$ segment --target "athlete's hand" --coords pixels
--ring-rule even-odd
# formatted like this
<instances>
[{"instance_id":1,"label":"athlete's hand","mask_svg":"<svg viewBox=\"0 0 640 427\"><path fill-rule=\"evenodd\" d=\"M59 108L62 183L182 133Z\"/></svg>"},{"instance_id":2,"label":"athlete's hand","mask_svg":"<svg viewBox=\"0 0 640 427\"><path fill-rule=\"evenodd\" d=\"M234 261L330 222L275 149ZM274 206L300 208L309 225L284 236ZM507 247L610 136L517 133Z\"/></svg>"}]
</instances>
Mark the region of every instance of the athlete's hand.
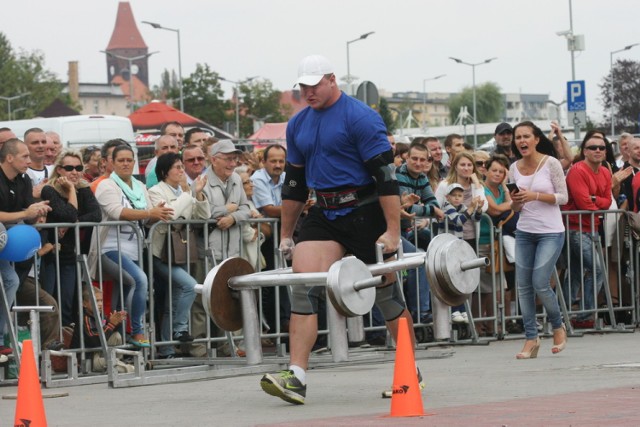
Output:
<instances>
[{"instance_id":1,"label":"athlete's hand","mask_svg":"<svg viewBox=\"0 0 640 427\"><path fill-rule=\"evenodd\" d=\"M394 233L387 231L377 239L376 243L384 245L383 253L392 253L396 251L399 247L400 241L399 233Z\"/></svg>"},{"instance_id":2,"label":"athlete's hand","mask_svg":"<svg viewBox=\"0 0 640 427\"><path fill-rule=\"evenodd\" d=\"M295 245L292 239L290 238L283 238L279 246L279 250L281 251L283 257L287 260L291 260L293 253Z\"/></svg>"}]
</instances>

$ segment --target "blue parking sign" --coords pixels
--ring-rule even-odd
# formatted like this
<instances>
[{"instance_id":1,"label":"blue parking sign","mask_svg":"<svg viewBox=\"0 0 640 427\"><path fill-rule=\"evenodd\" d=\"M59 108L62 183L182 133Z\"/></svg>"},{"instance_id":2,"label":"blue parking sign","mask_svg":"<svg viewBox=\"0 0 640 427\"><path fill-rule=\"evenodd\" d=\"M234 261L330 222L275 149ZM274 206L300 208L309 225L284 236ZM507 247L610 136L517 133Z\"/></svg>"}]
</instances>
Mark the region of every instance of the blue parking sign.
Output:
<instances>
[{"instance_id":1,"label":"blue parking sign","mask_svg":"<svg viewBox=\"0 0 640 427\"><path fill-rule=\"evenodd\" d=\"M579 81L571 81L567 82L567 93L568 111L572 112L575 111L586 111L586 100L585 83L584 79Z\"/></svg>"}]
</instances>

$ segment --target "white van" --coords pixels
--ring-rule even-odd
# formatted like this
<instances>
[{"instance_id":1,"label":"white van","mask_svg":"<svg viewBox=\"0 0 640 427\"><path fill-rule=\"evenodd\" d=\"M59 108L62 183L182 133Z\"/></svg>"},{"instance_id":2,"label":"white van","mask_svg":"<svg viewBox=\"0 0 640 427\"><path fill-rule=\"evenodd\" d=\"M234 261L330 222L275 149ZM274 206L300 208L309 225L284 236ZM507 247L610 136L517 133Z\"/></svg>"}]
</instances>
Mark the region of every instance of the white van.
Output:
<instances>
[{"instance_id":1,"label":"white van","mask_svg":"<svg viewBox=\"0 0 640 427\"><path fill-rule=\"evenodd\" d=\"M131 122L128 118L124 117L105 115L78 115L50 118L39 118L0 122L0 128L5 127L10 128L19 139L23 139L25 131L32 128L39 128L45 131L52 131L59 134L63 149L68 148L79 151L84 147L94 145L101 147L106 141L117 138L121 138L130 144L136 155L136 171L138 170L137 159L137 151L134 132Z\"/></svg>"}]
</instances>

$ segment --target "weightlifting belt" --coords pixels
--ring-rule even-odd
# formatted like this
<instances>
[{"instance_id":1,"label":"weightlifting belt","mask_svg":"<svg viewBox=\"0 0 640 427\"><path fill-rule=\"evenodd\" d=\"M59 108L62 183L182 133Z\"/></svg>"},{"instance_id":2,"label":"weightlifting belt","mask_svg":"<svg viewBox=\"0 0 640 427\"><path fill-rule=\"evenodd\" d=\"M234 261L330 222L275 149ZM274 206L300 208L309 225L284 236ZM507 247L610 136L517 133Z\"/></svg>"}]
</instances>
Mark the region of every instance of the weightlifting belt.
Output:
<instances>
[{"instance_id":1,"label":"weightlifting belt","mask_svg":"<svg viewBox=\"0 0 640 427\"><path fill-rule=\"evenodd\" d=\"M317 205L325 209L339 209L351 207L357 207L365 204L374 202L377 198L377 194L375 184L371 184L363 187L344 188L331 191L325 190L316 190Z\"/></svg>"}]
</instances>

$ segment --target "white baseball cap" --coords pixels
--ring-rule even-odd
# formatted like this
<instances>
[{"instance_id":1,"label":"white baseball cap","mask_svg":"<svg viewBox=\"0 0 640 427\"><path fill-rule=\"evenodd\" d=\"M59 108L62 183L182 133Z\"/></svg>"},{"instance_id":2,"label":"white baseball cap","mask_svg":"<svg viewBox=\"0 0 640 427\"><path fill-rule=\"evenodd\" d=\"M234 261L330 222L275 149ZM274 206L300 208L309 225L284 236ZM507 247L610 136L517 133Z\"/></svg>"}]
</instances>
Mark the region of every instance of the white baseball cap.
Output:
<instances>
[{"instance_id":1,"label":"white baseball cap","mask_svg":"<svg viewBox=\"0 0 640 427\"><path fill-rule=\"evenodd\" d=\"M446 194L448 195L453 191L457 189L463 190L464 192L464 188L461 184L457 183L454 183L447 186L446 190Z\"/></svg>"},{"instance_id":2,"label":"white baseball cap","mask_svg":"<svg viewBox=\"0 0 640 427\"><path fill-rule=\"evenodd\" d=\"M321 55L309 55L303 59L299 64L298 71L298 78L294 86L301 84L312 86L317 85L326 74L334 74L334 68L327 58Z\"/></svg>"}]
</instances>

